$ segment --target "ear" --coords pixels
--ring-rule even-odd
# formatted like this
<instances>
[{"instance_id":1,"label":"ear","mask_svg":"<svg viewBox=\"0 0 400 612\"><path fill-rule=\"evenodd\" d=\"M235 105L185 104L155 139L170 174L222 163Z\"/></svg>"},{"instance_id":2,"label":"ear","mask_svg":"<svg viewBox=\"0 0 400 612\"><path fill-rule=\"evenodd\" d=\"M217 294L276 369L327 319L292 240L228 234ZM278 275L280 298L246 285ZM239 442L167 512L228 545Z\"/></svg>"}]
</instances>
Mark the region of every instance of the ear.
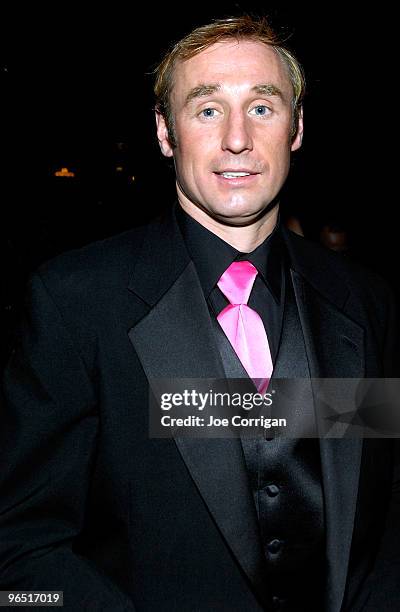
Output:
<instances>
[{"instance_id":1,"label":"ear","mask_svg":"<svg viewBox=\"0 0 400 612\"><path fill-rule=\"evenodd\" d=\"M303 108L302 106L299 110L299 116L297 129L294 140L292 142L291 147L291 151L295 151L299 149L302 143L303 135L303 127L304 129L303 120Z\"/></svg>"},{"instance_id":2,"label":"ear","mask_svg":"<svg viewBox=\"0 0 400 612\"><path fill-rule=\"evenodd\" d=\"M157 129L157 136L160 148L163 155L167 157L173 157L173 150L170 143L168 131L165 119L163 115L158 111L156 109L155 114Z\"/></svg>"}]
</instances>

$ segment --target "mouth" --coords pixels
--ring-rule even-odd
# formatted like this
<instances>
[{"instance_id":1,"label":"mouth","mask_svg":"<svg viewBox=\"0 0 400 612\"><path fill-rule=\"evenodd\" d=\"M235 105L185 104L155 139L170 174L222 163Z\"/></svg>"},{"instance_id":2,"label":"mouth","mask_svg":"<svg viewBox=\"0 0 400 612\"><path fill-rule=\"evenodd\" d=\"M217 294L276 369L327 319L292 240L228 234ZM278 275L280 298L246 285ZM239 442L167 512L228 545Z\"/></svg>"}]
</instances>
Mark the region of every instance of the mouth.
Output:
<instances>
[{"instance_id":1,"label":"mouth","mask_svg":"<svg viewBox=\"0 0 400 612\"><path fill-rule=\"evenodd\" d=\"M246 176L250 176L251 173L249 172L235 172L228 171L219 173L217 173L221 176L228 179L237 178Z\"/></svg>"},{"instance_id":2,"label":"mouth","mask_svg":"<svg viewBox=\"0 0 400 612\"><path fill-rule=\"evenodd\" d=\"M221 183L228 184L237 186L241 186L251 182L259 173L253 172L244 169L242 170L227 170L214 173Z\"/></svg>"},{"instance_id":3,"label":"mouth","mask_svg":"<svg viewBox=\"0 0 400 612\"><path fill-rule=\"evenodd\" d=\"M258 173L252 172L249 170L224 170L226 171L215 172L215 175L216 174L223 177L227 179L231 179L240 178L257 174Z\"/></svg>"}]
</instances>

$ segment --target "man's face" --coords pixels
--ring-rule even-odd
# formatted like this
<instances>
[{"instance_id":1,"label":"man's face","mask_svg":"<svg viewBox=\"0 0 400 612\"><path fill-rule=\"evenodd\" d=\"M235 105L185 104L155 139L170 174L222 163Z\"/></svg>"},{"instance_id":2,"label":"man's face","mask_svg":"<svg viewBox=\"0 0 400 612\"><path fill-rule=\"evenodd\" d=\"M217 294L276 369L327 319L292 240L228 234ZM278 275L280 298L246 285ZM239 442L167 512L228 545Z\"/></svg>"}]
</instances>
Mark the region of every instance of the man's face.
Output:
<instances>
[{"instance_id":1,"label":"man's face","mask_svg":"<svg viewBox=\"0 0 400 612\"><path fill-rule=\"evenodd\" d=\"M248 225L258 218L278 193L287 177L291 152L300 146L302 134L302 118L295 138L292 142L292 116L291 103L293 92L286 68L274 50L262 43L251 41L227 41L213 45L187 61L179 62L174 70L171 106L175 122L176 148L170 146L164 118L157 113L158 137L163 154L174 159L176 171L178 197L181 204L188 212L194 205L222 223L230 225Z\"/></svg>"}]
</instances>

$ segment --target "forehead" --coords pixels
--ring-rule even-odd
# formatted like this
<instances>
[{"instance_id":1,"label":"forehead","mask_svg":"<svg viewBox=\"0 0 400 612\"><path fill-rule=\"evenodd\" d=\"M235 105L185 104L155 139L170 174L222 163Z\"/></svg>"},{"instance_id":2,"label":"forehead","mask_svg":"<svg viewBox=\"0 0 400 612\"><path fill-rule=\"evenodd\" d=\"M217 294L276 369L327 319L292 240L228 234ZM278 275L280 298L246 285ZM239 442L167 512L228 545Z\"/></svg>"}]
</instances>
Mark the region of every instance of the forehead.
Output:
<instances>
[{"instance_id":1,"label":"forehead","mask_svg":"<svg viewBox=\"0 0 400 612\"><path fill-rule=\"evenodd\" d=\"M271 83L276 85L290 97L292 92L292 87L289 77L287 68L278 54L272 47L257 41L242 41L230 40L217 43L209 47L188 60L180 61L175 66L173 78L173 91L176 95L183 94L192 88L205 83L220 83L222 87L241 86L250 88L259 83Z\"/></svg>"}]
</instances>

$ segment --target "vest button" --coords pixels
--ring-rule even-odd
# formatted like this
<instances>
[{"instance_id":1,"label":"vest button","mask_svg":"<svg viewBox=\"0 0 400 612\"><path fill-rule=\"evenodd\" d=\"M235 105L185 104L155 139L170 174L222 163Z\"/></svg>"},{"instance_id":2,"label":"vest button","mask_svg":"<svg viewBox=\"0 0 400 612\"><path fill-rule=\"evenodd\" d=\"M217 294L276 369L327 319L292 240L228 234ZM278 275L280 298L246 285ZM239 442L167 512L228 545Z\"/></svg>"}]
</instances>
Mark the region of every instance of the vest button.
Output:
<instances>
[{"instance_id":1,"label":"vest button","mask_svg":"<svg viewBox=\"0 0 400 612\"><path fill-rule=\"evenodd\" d=\"M277 485L273 484L270 484L265 487L265 491L267 492L268 496L273 497L277 496L279 493L279 488Z\"/></svg>"},{"instance_id":2,"label":"vest button","mask_svg":"<svg viewBox=\"0 0 400 612\"><path fill-rule=\"evenodd\" d=\"M282 542L278 539L274 539L267 543L267 549L270 553L274 554L278 553L281 548Z\"/></svg>"}]
</instances>

